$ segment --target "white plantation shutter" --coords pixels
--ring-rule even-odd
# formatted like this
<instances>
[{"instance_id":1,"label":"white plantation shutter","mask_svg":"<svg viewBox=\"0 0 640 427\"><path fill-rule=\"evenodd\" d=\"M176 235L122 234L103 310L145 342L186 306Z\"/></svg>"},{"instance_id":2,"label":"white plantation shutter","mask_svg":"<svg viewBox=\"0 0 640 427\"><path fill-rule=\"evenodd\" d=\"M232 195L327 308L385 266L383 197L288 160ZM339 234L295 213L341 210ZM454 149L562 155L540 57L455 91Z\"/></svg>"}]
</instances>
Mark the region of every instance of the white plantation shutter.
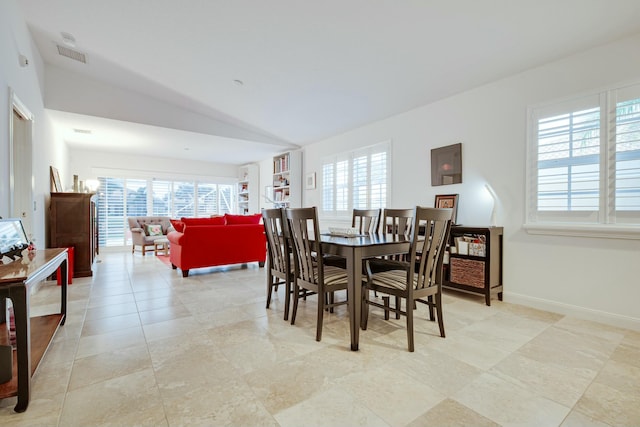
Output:
<instances>
[{"instance_id":1,"label":"white plantation shutter","mask_svg":"<svg viewBox=\"0 0 640 427\"><path fill-rule=\"evenodd\" d=\"M389 177L389 161L390 143L386 142L324 159L322 169L322 209L325 215L350 216L352 209L359 209L380 208L386 206Z\"/></svg>"},{"instance_id":2,"label":"white plantation shutter","mask_svg":"<svg viewBox=\"0 0 640 427\"><path fill-rule=\"evenodd\" d=\"M197 188L197 208L198 216L201 217L209 216L218 212L218 189L216 184L210 184L198 183Z\"/></svg>"},{"instance_id":3,"label":"white plantation shutter","mask_svg":"<svg viewBox=\"0 0 640 427\"><path fill-rule=\"evenodd\" d=\"M368 208L385 208L387 203L387 191L389 171L388 164L389 164L388 159L389 157L387 148L379 151L374 151L371 155L370 162L371 166L370 171L370 187L369 204Z\"/></svg>"},{"instance_id":4,"label":"white plantation shutter","mask_svg":"<svg viewBox=\"0 0 640 427\"><path fill-rule=\"evenodd\" d=\"M146 216L150 213L147 208L147 181L139 179L125 179L125 190L126 198L125 196L126 216Z\"/></svg>"},{"instance_id":5,"label":"white plantation shutter","mask_svg":"<svg viewBox=\"0 0 640 427\"><path fill-rule=\"evenodd\" d=\"M173 211L172 182L170 181L152 180L152 208L154 216L169 216L173 217Z\"/></svg>"},{"instance_id":6,"label":"white plantation shutter","mask_svg":"<svg viewBox=\"0 0 640 427\"><path fill-rule=\"evenodd\" d=\"M336 163L336 206L335 208L337 212L343 211L344 212L348 210L349 200L349 191L350 187L349 174L349 164L348 160L343 160Z\"/></svg>"},{"instance_id":7,"label":"white plantation shutter","mask_svg":"<svg viewBox=\"0 0 640 427\"><path fill-rule=\"evenodd\" d=\"M615 179L614 186L615 190L613 204L617 223L637 223L640 210L640 86L634 86L616 91L615 124Z\"/></svg>"},{"instance_id":8,"label":"white plantation shutter","mask_svg":"<svg viewBox=\"0 0 640 427\"><path fill-rule=\"evenodd\" d=\"M174 214L177 218L184 217L195 217L195 186L194 182L174 182L173 185L174 210Z\"/></svg>"},{"instance_id":9,"label":"white plantation shutter","mask_svg":"<svg viewBox=\"0 0 640 427\"><path fill-rule=\"evenodd\" d=\"M336 172L336 164L333 162L329 163L324 163L322 167L322 202L323 210L327 212L335 212L335 194Z\"/></svg>"},{"instance_id":10,"label":"white plantation shutter","mask_svg":"<svg viewBox=\"0 0 640 427\"><path fill-rule=\"evenodd\" d=\"M640 224L640 86L635 85L535 108L529 108L529 137L527 185L528 199L528 223L627 224Z\"/></svg>"},{"instance_id":11,"label":"white plantation shutter","mask_svg":"<svg viewBox=\"0 0 640 427\"><path fill-rule=\"evenodd\" d=\"M98 194L98 224L99 246L119 246L124 245L127 239L125 235L129 228L126 220L124 200L125 200L124 179L114 178L98 178L100 184Z\"/></svg>"},{"instance_id":12,"label":"white plantation shutter","mask_svg":"<svg viewBox=\"0 0 640 427\"><path fill-rule=\"evenodd\" d=\"M236 195L235 190L236 186L228 185L218 185L218 193L219 197L217 214L234 213L234 208L237 204L235 200Z\"/></svg>"}]
</instances>

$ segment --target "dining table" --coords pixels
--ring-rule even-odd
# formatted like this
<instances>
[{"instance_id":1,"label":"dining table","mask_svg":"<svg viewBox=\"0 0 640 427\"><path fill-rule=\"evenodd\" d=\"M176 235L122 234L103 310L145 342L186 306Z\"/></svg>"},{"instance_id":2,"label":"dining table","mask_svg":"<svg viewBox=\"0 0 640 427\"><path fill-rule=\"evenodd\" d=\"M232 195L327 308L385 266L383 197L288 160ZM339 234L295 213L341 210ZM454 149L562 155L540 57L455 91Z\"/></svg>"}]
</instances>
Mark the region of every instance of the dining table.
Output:
<instances>
[{"instance_id":1,"label":"dining table","mask_svg":"<svg viewBox=\"0 0 640 427\"><path fill-rule=\"evenodd\" d=\"M341 256L345 258L348 281L347 293L350 329L351 350L356 352L359 348L359 333L361 321L362 281L363 261L368 258L406 253L410 250L410 240L409 236L378 233L367 233L348 236L326 233L322 233L320 240L324 254Z\"/></svg>"}]
</instances>

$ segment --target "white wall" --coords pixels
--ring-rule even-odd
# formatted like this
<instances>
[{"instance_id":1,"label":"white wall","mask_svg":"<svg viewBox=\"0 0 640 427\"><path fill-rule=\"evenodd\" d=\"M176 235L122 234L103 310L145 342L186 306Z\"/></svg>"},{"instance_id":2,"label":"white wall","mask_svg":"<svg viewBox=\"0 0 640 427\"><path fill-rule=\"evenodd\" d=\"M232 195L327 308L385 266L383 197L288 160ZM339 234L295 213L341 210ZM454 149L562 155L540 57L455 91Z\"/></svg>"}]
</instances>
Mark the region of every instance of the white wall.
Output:
<instances>
[{"instance_id":1,"label":"white wall","mask_svg":"<svg viewBox=\"0 0 640 427\"><path fill-rule=\"evenodd\" d=\"M640 57L636 48L640 45L640 36L602 47L442 100L305 147L305 172L317 171L319 183L323 156L388 140L392 141L392 178L390 207L433 206L435 194L460 193L458 222L467 225L489 225L492 202L484 186L488 181L499 197L498 223L505 227L504 254L504 300L581 316L640 330L640 261L640 240L625 240L544 236L529 235L522 228L525 216L525 195L526 106L596 89L618 82L640 81ZM430 149L457 143L463 143L463 184L435 187L430 186ZM321 205L321 191L315 190L305 192L304 206Z\"/></svg>"},{"instance_id":2,"label":"white wall","mask_svg":"<svg viewBox=\"0 0 640 427\"><path fill-rule=\"evenodd\" d=\"M9 135L9 119L10 115L9 94L10 88L34 116L33 149L34 200L36 204L33 226L36 247L45 248L45 218L48 207L50 185L49 178L49 166L54 165L62 171L66 170L66 149L63 143L52 136L51 128L45 113L42 100L43 62L32 40L19 8L14 0L5 0L0 3L0 73L0 216L7 218L10 214L9 205L10 198L9 171L10 150ZM29 61L29 67L20 67L18 60L20 54L25 55Z\"/></svg>"}]
</instances>

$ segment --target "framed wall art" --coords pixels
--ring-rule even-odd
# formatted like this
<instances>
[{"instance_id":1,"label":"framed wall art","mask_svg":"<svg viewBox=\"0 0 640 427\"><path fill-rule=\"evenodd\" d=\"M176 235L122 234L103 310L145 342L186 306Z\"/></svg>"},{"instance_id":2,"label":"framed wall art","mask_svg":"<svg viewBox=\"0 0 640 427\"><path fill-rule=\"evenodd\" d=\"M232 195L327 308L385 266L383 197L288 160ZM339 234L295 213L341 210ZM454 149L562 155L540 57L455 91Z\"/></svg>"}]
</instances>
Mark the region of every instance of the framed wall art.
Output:
<instances>
[{"instance_id":1,"label":"framed wall art","mask_svg":"<svg viewBox=\"0 0 640 427\"><path fill-rule=\"evenodd\" d=\"M314 172L306 174L305 185L307 190L317 189L316 188L316 174L317 173Z\"/></svg>"},{"instance_id":2,"label":"framed wall art","mask_svg":"<svg viewBox=\"0 0 640 427\"><path fill-rule=\"evenodd\" d=\"M63 192L63 189L58 169L50 165L51 192Z\"/></svg>"},{"instance_id":3,"label":"framed wall art","mask_svg":"<svg viewBox=\"0 0 640 427\"><path fill-rule=\"evenodd\" d=\"M445 195L435 195L435 201L434 208L447 208L452 209L452 224L456 224L457 216L458 199L459 195L457 194L449 194Z\"/></svg>"},{"instance_id":4,"label":"framed wall art","mask_svg":"<svg viewBox=\"0 0 640 427\"><path fill-rule=\"evenodd\" d=\"M431 150L431 182L432 186L436 186L452 184L462 183L462 169L461 142L453 145L437 148Z\"/></svg>"}]
</instances>

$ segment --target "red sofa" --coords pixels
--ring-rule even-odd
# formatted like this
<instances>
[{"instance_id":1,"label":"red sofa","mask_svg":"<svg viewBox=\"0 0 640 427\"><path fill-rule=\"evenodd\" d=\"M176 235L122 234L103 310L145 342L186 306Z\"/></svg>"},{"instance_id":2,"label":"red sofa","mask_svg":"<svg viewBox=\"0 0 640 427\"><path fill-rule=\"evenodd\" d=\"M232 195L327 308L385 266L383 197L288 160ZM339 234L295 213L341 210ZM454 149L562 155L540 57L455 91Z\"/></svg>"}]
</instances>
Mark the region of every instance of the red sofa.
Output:
<instances>
[{"instance_id":1,"label":"red sofa","mask_svg":"<svg viewBox=\"0 0 640 427\"><path fill-rule=\"evenodd\" d=\"M175 229L167 234L170 244L170 259L173 269L181 268L183 277L188 277L189 269L254 262L258 262L260 267L264 266L266 255L266 241L263 224L260 223L261 215L227 215L223 217L203 218L186 218L171 221Z\"/></svg>"}]
</instances>

